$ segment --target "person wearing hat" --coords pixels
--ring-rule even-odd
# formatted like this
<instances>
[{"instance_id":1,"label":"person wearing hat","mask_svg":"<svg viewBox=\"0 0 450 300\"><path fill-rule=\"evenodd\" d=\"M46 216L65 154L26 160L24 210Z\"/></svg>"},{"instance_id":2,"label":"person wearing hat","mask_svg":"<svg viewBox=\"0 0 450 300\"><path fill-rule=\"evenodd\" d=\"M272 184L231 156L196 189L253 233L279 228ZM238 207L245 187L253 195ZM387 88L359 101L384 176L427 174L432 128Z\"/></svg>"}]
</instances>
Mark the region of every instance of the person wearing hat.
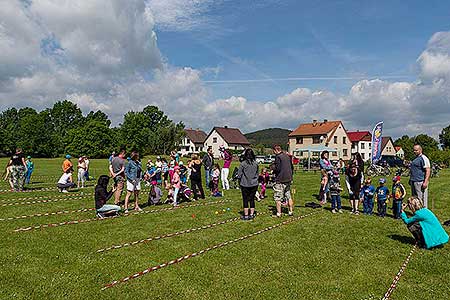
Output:
<instances>
[{"instance_id":1,"label":"person wearing hat","mask_svg":"<svg viewBox=\"0 0 450 300\"><path fill-rule=\"evenodd\" d=\"M172 186L174 190L173 193L173 205L174 207L178 206L177 198L179 190L180 190L181 186L180 172L180 168L177 164L177 166L174 166L173 172L174 171L171 181Z\"/></svg>"},{"instance_id":2,"label":"person wearing hat","mask_svg":"<svg viewBox=\"0 0 450 300\"><path fill-rule=\"evenodd\" d=\"M65 157L65 159L62 165L63 174L64 173L65 173L70 169L72 168L73 170L73 164L70 159L71 159L71 155L67 154Z\"/></svg>"},{"instance_id":3,"label":"person wearing hat","mask_svg":"<svg viewBox=\"0 0 450 300\"><path fill-rule=\"evenodd\" d=\"M25 177L25 184L29 184L30 182L31 177L32 173L34 170L34 162L32 162L32 160L31 156L27 156L26 164L27 170Z\"/></svg>"},{"instance_id":4,"label":"person wearing hat","mask_svg":"<svg viewBox=\"0 0 450 300\"><path fill-rule=\"evenodd\" d=\"M395 219L400 219L401 217L402 206L402 202L406 195L406 190L405 188L400 181L401 181L401 177L396 175L393 179L393 181L392 192L391 197L393 201L392 206L393 213Z\"/></svg>"},{"instance_id":5,"label":"person wearing hat","mask_svg":"<svg viewBox=\"0 0 450 300\"><path fill-rule=\"evenodd\" d=\"M386 216L386 212L387 200L389 196L389 189L385 186L386 180L385 178L380 178L379 181L379 185L376 190L375 193L376 197L378 214L381 218Z\"/></svg>"}]
</instances>

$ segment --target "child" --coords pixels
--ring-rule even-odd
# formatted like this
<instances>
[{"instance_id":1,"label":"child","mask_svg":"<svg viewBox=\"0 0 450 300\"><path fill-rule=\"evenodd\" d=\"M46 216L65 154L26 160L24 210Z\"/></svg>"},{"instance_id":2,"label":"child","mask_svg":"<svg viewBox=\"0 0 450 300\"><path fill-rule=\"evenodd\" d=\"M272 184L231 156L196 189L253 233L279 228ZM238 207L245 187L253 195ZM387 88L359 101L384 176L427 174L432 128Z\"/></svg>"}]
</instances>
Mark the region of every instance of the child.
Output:
<instances>
[{"instance_id":1,"label":"child","mask_svg":"<svg viewBox=\"0 0 450 300\"><path fill-rule=\"evenodd\" d=\"M341 187L340 182L339 173L337 170L333 172L333 176L330 184L329 187L331 198L331 203L332 213L343 213L341 205L341 200L340 193L343 189Z\"/></svg>"},{"instance_id":2,"label":"child","mask_svg":"<svg viewBox=\"0 0 450 300\"><path fill-rule=\"evenodd\" d=\"M151 205L156 205L160 204L160 201L163 195L162 191L161 190L156 184L152 184L149 194L148 203L149 207Z\"/></svg>"},{"instance_id":3,"label":"child","mask_svg":"<svg viewBox=\"0 0 450 300\"><path fill-rule=\"evenodd\" d=\"M398 176L393 177L393 182L392 193L391 197L393 200L393 207L392 207L395 220L396 219L400 219L401 217L402 206L402 202L406 195L406 190L405 188L400 181L402 177Z\"/></svg>"},{"instance_id":4,"label":"child","mask_svg":"<svg viewBox=\"0 0 450 300\"><path fill-rule=\"evenodd\" d=\"M359 197L360 197L360 201L363 202L363 213L366 215L372 215L374 203L374 199L375 190L374 186L371 185L371 178L367 178L365 181L365 184L361 189Z\"/></svg>"},{"instance_id":5,"label":"child","mask_svg":"<svg viewBox=\"0 0 450 300\"><path fill-rule=\"evenodd\" d=\"M221 172L220 168L218 164L214 164L212 175L212 180L211 178L212 185L211 190L212 196L216 197L220 197L221 195L219 191L219 181Z\"/></svg>"},{"instance_id":6,"label":"child","mask_svg":"<svg viewBox=\"0 0 450 300\"><path fill-rule=\"evenodd\" d=\"M321 183L319 195L320 203L321 205L325 205L327 201L327 195L329 191L328 179L328 174L326 170L322 168L321 173L321 177L322 175L321 182Z\"/></svg>"},{"instance_id":7,"label":"child","mask_svg":"<svg viewBox=\"0 0 450 300\"><path fill-rule=\"evenodd\" d=\"M110 191L108 193L107 189L110 178L106 175L101 175L98 180L98 182L95 188L95 194L94 194L96 213L97 213L97 217L102 219L106 217L117 216L121 208L117 205L106 204L108 200L112 197L117 187L115 187Z\"/></svg>"},{"instance_id":8,"label":"child","mask_svg":"<svg viewBox=\"0 0 450 300\"><path fill-rule=\"evenodd\" d=\"M165 189L167 190L167 198L165 202L163 203L165 204L174 202L173 201L173 190L171 185L170 183L165 185Z\"/></svg>"},{"instance_id":9,"label":"child","mask_svg":"<svg viewBox=\"0 0 450 300\"><path fill-rule=\"evenodd\" d=\"M173 187L173 205L174 207L178 206L177 198L178 194L179 191L181 187L180 172L180 168L179 166L175 166L173 169L174 172L171 181L171 183Z\"/></svg>"},{"instance_id":10,"label":"child","mask_svg":"<svg viewBox=\"0 0 450 300\"><path fill-rule=\"evenodd\" d=\"M187 180L187 169L183 162L184 161L179 161L179 164L178 164L180 168L180 179L182 184L186 184Z\"/></svg>"},{"instance_id":11,"label":"child","mask_svg":"<svg viewBox=\"0 0 450 300\"><path fill-rule=\"evenodd\" d=\"M269 177L269 173L268 173L266 168L263 168L258 178L258 181L261 187L260 197L258 198L263 199L265 198L266 189Z\"/></svg>"},{"instance_id":12,"label":"child","mask_svg":"<svg viewBox=\"0 0 450 300\"><path fill-rule=\"evenodd\" d=\"M380 178L379 183L379 185L375 191L377 203L378 214L381 218L386 216L386 207L388 199L389 193L389 189L385 186L383 185L387 182L385 178Z\"/></svg>"},{"instance_id":13,"label":"child","mask_svg":"<svg viewBox=\"0 0 450 300\"><path fill-rule=\"evenodd\" d=\"M29 184L30 182L31 176L34 170L34 162L32 162L32 160L31 156L27 156L26 164L27 168L27 170L25 178L25 184Z\"/></svg>"}]
</instances>

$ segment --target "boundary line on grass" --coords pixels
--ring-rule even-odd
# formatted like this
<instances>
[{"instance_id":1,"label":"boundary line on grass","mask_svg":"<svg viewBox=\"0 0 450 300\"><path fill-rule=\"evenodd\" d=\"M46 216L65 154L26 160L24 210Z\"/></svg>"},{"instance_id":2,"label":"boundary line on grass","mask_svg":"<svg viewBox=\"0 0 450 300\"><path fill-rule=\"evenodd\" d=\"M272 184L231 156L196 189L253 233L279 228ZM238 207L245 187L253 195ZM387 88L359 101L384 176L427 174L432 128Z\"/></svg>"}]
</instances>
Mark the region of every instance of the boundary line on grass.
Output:
<instances>
[{"instance_id":1,"label":"boundary line on grass","mask_svg":"<svg viewBox=\"0 0 450 300\"><path fill-rule=\"evenodd\" d=\"M92 197L84 196L81 196L77 197L58 198L54 199L42 200L26 201L22 202L6 203L0 205L0 207L14 206L25 205L30 205L46 203L55 202L62 202L72 200L76 200L89 199Z\"/></svg>"},{"instance_id":2,"label":"boundary line on grass","mask_svg":"<svg viewBox=\"0 0 450 300\"><path fill-rule=\"evenodd\" d=\"M103 286L102 291L113 287L117 285L142 276L146 274L169 266L203 254L216 249L221 248L226 246L249 238L263 233L282 226L289 224L304 218L311 215L316 214L323 210L314 211L305 215L302 215L297 217L293 217L287 220L246 235L230 240L226 241L196 252L182 256L176 259L154 266L148 268L144 270L134 274L130 276L125 277L119 280L112 281L112 282Z\"/></svg>"},{"instance_id":3,"label":"boundary line on grass","mask_svg":"<svg viewBox=\"0 0 450 300\"><path fill-rule=\"evenodd\" d=\"M232 218L218 222L217 221L213 223L208 224L194 228L187 229L180 231L164 234L159 236L151 237L144 239L125 243L117 245L113 245L107 248L100 249L95 252L100 253L123 248L130 246L133 246L138 244L145 243L156 240L178 236L189 233L193 232L212 228L217 226L222 225L240 220L242 217L236 217ZM258 213L258 217L260 215L268 214L266 212Z\"/></svg>"},{"instance_id":4,"label":"boundary line on grass","mask_svg":"<svg viewBox=\"0 0 450 300\"><path fill-rule=\"evenodd\" d=\"M50 216L68 214L73 213L94 211L96 209L94 208L81 208L83 209L72 210L68 210L53 212L38 213L30 215L25 215L12 217L0 218L0 221L9 221L13 220L30 218L37 217Z\"/></svg>"},{"instance_id":5,"label":"boundary line on grass","mask_svg":"<svg viewBox=\"0 0 450 300\"><path fill-rule=\"evenodd\" d=\"M34 230L47 228L54 227L58 227L66 225L71 225L75 224L86 223L96 221L101 221L114 219L141 214L155 213L164 211L168 211L188 208L192 207L205 206L224 203L231 202L231 200L223 200L219 201L191 204L175 207L170 207L159 209L147 210L149 211L132 212L120 216L116 216L105 218L95 218L75 220L68 221L57 223L43 224L35 226L23 227L15 229L14 232L25 232Z\"/></svg>"},{"instance_id":6,"label":"boundary line on grass","mask_svg":"<svg viewBox=\"0 0 450 300\"><path fill-rule=\"evenodd\" d=\"M415 244L412 248L409 254L401 266L399 270L393 280L390 286L382 298L382 300L387 300L391 299L391 296L397 287L397 285L407 266L413 254L417 249L417 244Z\"/></svg>"},{"instance_id":7,"label":"boundary line on grass","mask_svg":"<svg viewBox=\"0 0 450 300\"><path fill-rule=\"evenodd\" d=\"M94 194L89 192L90 193L82 193L84 194L79 193L67 194L63 196L64 195L48 196L49 195L43 196L28 197L18 198L14 198L0 199L0 202L7 202L14 201L29 200L48 199L60 199L78 197L87 196L91 196Z\"/></svg>"}]
</instances>

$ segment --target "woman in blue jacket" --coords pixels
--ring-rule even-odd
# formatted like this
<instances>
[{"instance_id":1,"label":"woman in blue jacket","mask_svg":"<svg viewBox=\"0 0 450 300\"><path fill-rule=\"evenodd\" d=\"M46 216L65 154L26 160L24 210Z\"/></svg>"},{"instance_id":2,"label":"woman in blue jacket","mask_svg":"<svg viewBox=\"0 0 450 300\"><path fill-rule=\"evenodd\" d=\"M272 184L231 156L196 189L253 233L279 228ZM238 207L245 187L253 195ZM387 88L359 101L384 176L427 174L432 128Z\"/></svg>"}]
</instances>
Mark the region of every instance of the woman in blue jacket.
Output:
<instances>
[{"instance_id":1,"label":"woman in blue jacket","mask_svg":"<svg viewBox=\"0 0 450 300\"><path fill-rule=\"evenodd\" d=\"M444 230L436 216L429 209L424 207L420 199L414 196L409 198L407 204L405 203L401 206L404 210L407 206L412 211L413 215L412 217L408 218L405 212L402 209L401 217L415 238L420 248L423 247L428 249L442 245L449 241L449 237L445 230Z\"/></svg>"}]
</instances>

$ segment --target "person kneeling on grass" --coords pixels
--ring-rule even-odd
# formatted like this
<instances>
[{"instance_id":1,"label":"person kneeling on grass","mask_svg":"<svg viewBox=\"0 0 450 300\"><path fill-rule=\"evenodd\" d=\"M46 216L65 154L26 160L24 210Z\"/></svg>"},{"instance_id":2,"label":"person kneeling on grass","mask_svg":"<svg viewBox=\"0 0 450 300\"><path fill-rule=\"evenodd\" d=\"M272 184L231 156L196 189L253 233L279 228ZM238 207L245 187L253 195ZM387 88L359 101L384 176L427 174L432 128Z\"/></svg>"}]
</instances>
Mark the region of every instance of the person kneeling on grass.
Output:
<instances>
[{"instance_id":1,"label":"person kneeling on grass","mask_svg":"<svg viewBox=\"0 0 450 300\"><path fill-rule=\"evenodd\" d=\"M102 218L113 216L117 215L121 208L117 205L111 205L105 203L112 197L116 190L116 186L110 191L108 193L107 189L110 177L106 175L101 175L98 180L97 184L95 187L95 205L97 217Z\"/></svg>"},{"instance_id":2,"label":"person kneeling on grass","mask_svg":"<svg viewBox=\"0 0 450 300\"><path fill-rule=\"evenodd\" d=\"M402 209L401 218L407 226L409 231L412 233L419 247L428 249L443 245L449 241L449 237L445 230L444 230L436 216L429 209L424 207L422 202L418 197L414 196L408 199L407 203L402 204ZM404 210L407 206L413 213L412 217L408 218Z\"/></svg>"},{"instance_id":3,"label":"person kneeling on grass","mask_svg":"<svg viewBox=\"0 0 450 300\"><path fill-rule=\"evenodd\" d=\"M73 173L73 169L71 166L70 168L66 170L60 178L57 184L57 188L63 193L68 193L67 189L69 188L73 188L75 186L75 182L74 184L72 174Z\"/></svg>"}]
</instances>

